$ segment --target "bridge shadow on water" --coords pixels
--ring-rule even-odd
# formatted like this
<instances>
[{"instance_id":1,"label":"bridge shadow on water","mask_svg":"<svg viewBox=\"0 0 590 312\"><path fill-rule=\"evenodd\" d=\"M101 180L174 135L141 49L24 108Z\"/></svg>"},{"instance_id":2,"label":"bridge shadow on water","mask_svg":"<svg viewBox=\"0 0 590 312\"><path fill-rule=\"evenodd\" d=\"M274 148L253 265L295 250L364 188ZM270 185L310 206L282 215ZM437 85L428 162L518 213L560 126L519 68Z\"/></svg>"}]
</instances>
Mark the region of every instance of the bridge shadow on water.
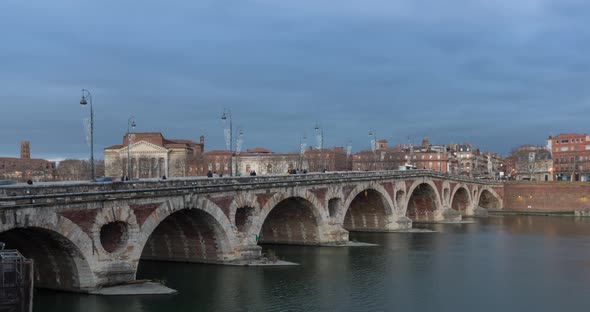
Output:
<instances>
[{"instance_id":1,"label":"bridge shadow on water","mask_svg":"<svg viewBox=\"0 0 590 312\"><path fill-rule=\"evenodd\" d=\"M293 267L241 267L203 264L145 261L140 262L138 277L161 280L168 286L178 290L179 294L168 296L104 297L40 291L36 292L35 311L143 312L156 311L501 311L583 311L590 305L590 239L590 220L558 217L505 216L478 220L472 224L425 224L420 227L439 231L435 233L351 233L351 240L380 244L376 247L341 248L304 246L264 245L264 252L276 254L279 258L301 264Z\"/></svg>"}]
</instances>

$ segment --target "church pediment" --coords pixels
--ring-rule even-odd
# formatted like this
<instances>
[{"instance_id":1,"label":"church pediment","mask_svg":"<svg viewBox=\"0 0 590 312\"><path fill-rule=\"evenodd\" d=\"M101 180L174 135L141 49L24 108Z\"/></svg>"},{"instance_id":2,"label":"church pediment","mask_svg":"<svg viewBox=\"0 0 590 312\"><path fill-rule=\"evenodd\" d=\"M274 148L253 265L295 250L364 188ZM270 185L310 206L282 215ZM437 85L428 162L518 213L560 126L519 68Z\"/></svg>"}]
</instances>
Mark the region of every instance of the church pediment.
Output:
<instances>
[{"instance_id":1,"label":"church pediment","mask_svg":"<svg viewBox=\"0 0 590 312\"><path fill-rule=\"evenodd\" d=\"M139 141L141 142L132 143L130 146L130 152L133 153L168 153L168 149L145 141ZM121 152L127 152L127 147L121 148Z\"/></svg>"}]
</instances>

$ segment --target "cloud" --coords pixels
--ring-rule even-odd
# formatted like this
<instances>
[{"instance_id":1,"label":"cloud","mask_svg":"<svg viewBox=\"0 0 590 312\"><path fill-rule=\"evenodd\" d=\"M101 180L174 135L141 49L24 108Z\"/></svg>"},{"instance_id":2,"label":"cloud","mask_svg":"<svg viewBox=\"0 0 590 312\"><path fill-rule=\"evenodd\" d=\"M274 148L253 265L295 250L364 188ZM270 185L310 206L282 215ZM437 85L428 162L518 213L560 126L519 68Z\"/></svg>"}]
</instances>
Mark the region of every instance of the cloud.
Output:
<instances>
[{"instance_id":1,"label":"cloud","mask_svg":"<svg viewBox=\"0 0 590 312\"><path fill-rule=\"evenodd\" d=\"M33 153L45 157L84 157L88 154L80 121L88 116L88 109L78 106L81 87L92 89L95 96L97 150L121 141L129 115L135 115L139 131L162 131L166 137L196 139L204 132L208 149L223 148L220 112L231 107L235 122L245 130L245 148L262 146L279 151L296 150L301 135L311 135L316 121L323 123L327 145L344 145L351 137L356 150L368 147L367 129L374 128L392 143L404 143L409 135L415 142L428 135L433 143L471 142L485 149L506 153L513 146L524 143L541 144L549 132L586 132L583 112L588 104L590 29L585 27L590 6L584 1L483 1L343 1L281 1L261 0L239 1L145 1L141 3L114 1L61 1L57 3L7 0L0 4L0 33L4 43L0 53L0 154L17 155L19 139L30 139Z\"/></svg>"}]
</instances>

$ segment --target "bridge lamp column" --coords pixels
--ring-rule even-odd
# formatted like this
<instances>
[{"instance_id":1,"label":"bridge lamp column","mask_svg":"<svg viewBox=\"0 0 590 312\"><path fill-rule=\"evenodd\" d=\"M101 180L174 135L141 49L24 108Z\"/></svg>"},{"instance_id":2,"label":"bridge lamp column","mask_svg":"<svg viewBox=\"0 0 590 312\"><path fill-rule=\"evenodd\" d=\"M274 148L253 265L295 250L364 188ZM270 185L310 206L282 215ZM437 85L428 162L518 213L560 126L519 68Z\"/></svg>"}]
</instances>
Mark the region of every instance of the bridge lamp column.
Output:
<instances>
[{"instance_id":1,"label":"bridge lamp column","mask_svg":"<svg viewBox=\"0 0 590 312\"><path fill-rule=\"evenodd\" d=\"M90 103L90 180L95 181L94 158L94 147L93 143L94 123L93 119L94 113L93 115L92 95L88 89L82 89L82 98L80 104L84 106Z\"/></svg>"},{"instance_id":2,"label":"bridge lamp column","mask_svg":"<svg viewBox=\"0 0 590 312\"><path fill-rule=\"evenodd\" d=\"M324 137L323 128L320 127L318 123L316 123L315 127L316 135L318 142L318 146L320 151L319 153L319 157L320 171L323 171L324 167L323 160L322 156L323 146Z\"/></svg>"},{"instance_id":3,"label":"bridge lamp column","mask_svg":"<svg viewBox=\"0 0 590 312\"><path fill-rule=\"evenodd\" d=\"M305 135L302 137L300 137L300 152L299 157L298 166L300 170L303 170L303 161L305 150L307 143L307 138Z\"/></svg>"},{"instance_id":4,"label":"bridge lamp column","mask_svg":"<svg viewBox=\"0 0 590 312\"><path fill-rule=\"evenodd\" d=\"M225 110L222 114L221 119L224 123L225 124L229 119L229 128L225 128L224 131L224 135L225 139L226 147L230 152L229 159L229 172L230 178L232 175L232 164L233 152L232 131L233 133L232 119L231 110Z\"/></svg>"},{"instance_id":5,"label":"bridge lamp column","mask_svg":"<svg viewBox=\"0 0 590 312\"><path fill-rule=\"evenodd\" d=\"M131 168L130 147L130 129L135 129L136 125L134 116L132 116L128 119L127 136L127 175L130 180L132 177L131 172Z\"/></svg>"},{"instance_id":6,"label":"bridge lamp column","mask_svg":"<svg viewBox=\"0 0 590 312\"><path fill-rule=\"evenodd\" d=\"M373 166L375 171L377 171L377 164L376 145L377 144L376 137L376 133L374 129L370 129L369 134L368 134L370 139L372 154L373 152Z\"/></svg>"},{"instance_id":7,"label":"bridge lamp column","mask_svg":"<svg viewBox=\"0 0 590 312\"><path fill-rule=\"evenodd\" d=\"M236 177L239 173L239 157L241 152L243 141L243 131L244 130L240 129L238 131L238 136L236 139L236 158L235 171Z\"/></svg>"}]
</instances>

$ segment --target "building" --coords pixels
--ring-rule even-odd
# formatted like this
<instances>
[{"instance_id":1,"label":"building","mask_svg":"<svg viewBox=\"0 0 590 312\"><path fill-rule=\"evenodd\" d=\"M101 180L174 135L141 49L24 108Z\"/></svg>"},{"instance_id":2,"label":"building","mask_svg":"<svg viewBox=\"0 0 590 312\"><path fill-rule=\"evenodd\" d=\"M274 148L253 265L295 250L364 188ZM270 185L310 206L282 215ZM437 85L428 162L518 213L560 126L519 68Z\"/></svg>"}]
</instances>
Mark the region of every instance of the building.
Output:
<instances>
[{"instance_id":1,"label":"building","mask_svg":"<svg viewBox=\"0 0 590 312\"><path fill-rule=\"evenodd\" d=\"M304 159L307 161L310 172L320 172L324 170L331 171L347 171L351 170L351 164L350 159L343 147L325 148L318 149L318 148L309 147L309 149L304 152Z\"/></svg>"},{"instance_id":2,"label":"building","mask_svg":"<svg viewBox=\"0 0 590 312\"><path fill-rule=\"evenodd\" d=\"M590 137L586 134L561 134L556 136L549 136L547 140L547 147L550 151L553 159L554 169L553 175L556 180L575 181L590 181Z\"/></svg>"},{"instance_id":3,"label":"building","mask_svg":"<svg viewBox=\"0 0 590 312\"><path fill-rule=\"evenodd\" d=\"M272 151L262 148L253 148L255 149L250 149L234 158L238 163L238 172L242 175L247 175L254 170L258 175L275 174L287 174L289 171L299 169L309 171L309 165L307 160L299 153L273 153Z\"/></svg>"},{"instance_id":4,"label":"building","mask_svg":"<svg viewBox=\"0 0 590 312\"><path fill-rule=\"evenodd\" d=\"M204 146L204 137L201 135L199 143L193 141L184 139L167 139L159 132L143 132L139 133L132 133L124 135L121 145L116 145L105 148L104 152L105 160L105 176L120 177L127 176L134 179L141 178L176 177L182 177L203 175L206 173L205 169L203 156ZM130 167L130 172L128 172L128 155L131 160Z\"/></svg>"},{"instance_id":5,"label":"building","mask_svg":"<svg viewBox=\"0 0 590 312\"><path fill-rule=\"evenodd\" d=\"M510 175L512 179L519 180L542 181L554 181L553 170L553 161L550 150L542 146L526 145L522 145L512 150L509 158L514 162Z\"/></svg>"},{"instance_id":6,"label":"building","mask_svg":"<svg viewBox=\"0 0 590 312\"><path fill-rule=\"evenodd\" d=\"M21 141L20 158L6 157L0 157L0 179L7 179L16 180L20 182L24 182L28 180L35 181L50 181L55 179L55 170L56 166L55 162L50 161L43 159L35 159L30 157L30 145L29 141Z\"/></svg>"},{"instance_id":7,"label":"building","mask_svg":"<svg viewBox=\"0 0 590 312\"><path fill-rule=\"evenodd\" d=\"M440 145L433 145L429 144L428 139L424 138L421 146L405 145L398 145L395 147L388 147L385 139L378 140L375 151L369 150L362 151L353 155L352 165L352 169L361 171L368 170L395 170L404 169L408 167L412 168L433 170L443 172L449 172L452 167L453 161L452 153L444 146Z\"/></svg>"}]
</instances>

